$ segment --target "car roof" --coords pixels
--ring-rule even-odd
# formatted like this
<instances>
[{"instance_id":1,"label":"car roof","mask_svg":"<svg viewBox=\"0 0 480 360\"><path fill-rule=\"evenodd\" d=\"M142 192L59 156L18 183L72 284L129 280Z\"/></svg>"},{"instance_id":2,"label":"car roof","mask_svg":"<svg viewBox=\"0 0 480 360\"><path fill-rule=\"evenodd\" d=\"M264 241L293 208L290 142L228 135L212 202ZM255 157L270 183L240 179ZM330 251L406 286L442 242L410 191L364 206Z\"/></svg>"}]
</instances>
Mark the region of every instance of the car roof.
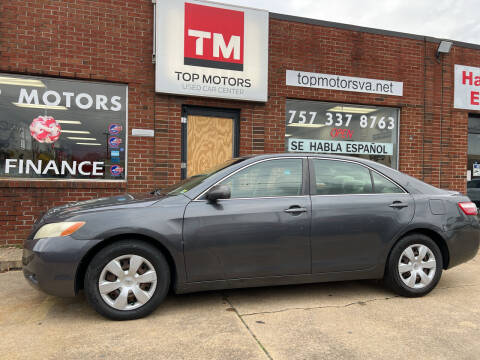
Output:
<instances>
[{"instance_id":1,"label":"car roof","mask_svg":"<svg viewBox=\"0 0 480 360\"><path fill-rule=\"evenodd\" d=\"M370 165L375 165L380 163L376 163L378 162L357 157L343 155L331 154L309 153L303 153L305 152L299 153L292 152L290 153L278 153L258 154L254 154L240 157L246 159L262 159L282 157L318 157L334 159L348 160L363 163Z\"/></svg>"}]
</instances>

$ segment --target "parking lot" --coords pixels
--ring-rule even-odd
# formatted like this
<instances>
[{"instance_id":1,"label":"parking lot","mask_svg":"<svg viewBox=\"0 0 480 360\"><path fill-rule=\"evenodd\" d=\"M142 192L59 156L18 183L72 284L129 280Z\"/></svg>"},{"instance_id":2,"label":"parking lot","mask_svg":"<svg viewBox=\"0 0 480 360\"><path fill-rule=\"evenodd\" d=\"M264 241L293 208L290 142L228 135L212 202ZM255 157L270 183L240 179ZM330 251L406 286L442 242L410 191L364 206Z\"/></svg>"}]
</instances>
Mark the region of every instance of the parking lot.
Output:
<instances>
[{"instance_id":1,"label":"parking lot","mask_svg":"<svg viewBox=\"0 0 480 360\"><path fill-rule=\"evenodd\" d=\"M474 260L444 273L439 286L427 298L409 299L397 297L375 281L333 283L267 288L233 290L182 295L170 295L164 304L147 318L128 322L112 322L97 315L86 303L83 295L73 299L63 299L45 295L28 286L19 270L0 274L0 358L9 359L53 358L74 359L101 358L130 359L134 358L183 359L404 359L412 358L433 359L480 359L480 255Z\"/></svg>"}]
</instances>

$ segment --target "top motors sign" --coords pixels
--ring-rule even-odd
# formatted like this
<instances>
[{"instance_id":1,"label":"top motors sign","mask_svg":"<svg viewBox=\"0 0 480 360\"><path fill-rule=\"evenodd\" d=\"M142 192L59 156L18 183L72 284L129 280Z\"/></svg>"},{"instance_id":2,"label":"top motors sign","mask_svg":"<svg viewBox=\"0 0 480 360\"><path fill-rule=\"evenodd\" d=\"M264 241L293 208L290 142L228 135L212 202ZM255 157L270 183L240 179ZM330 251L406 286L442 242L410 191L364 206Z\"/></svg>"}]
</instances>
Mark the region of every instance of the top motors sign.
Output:
<instances>
[{"instance_id":1,"label":"top motors sign","mask_svg":"<svg viewBox=\"0 0 480 360\"><path fill-rule=\"evenodd\" d=\"M157 2L156 9L156 91L164 93L259 101L267 101L268 75L268 11L257 10L201 1L172 0Z\"/></svg>"}]
</instances>

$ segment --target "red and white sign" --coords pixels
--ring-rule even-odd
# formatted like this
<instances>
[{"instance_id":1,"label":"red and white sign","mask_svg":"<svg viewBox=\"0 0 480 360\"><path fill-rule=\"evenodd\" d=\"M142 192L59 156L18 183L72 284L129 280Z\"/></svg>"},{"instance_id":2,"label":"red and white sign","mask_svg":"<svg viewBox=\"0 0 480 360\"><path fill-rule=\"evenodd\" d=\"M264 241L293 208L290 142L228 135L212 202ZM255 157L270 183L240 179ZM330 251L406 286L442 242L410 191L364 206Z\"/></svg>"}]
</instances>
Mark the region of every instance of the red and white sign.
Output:
<instances>
[{"instance_id":1,"label":"red and white sign","mask_svg":"<svg viewBox=\"0 0 480 360\"><path fill-rule=\"evenodd\" d=\"M163 93L258 101L267 101L268 77L268 26L269 16L267 11L195 0L169 0L167 1L157 1L155 7L155 37L156 91Z\"/></svg>"},{"instance_id":2,"label":"red and white sign","mask_svg":"<svg viewBox=\"0 0 480 360\"><path fill-rule=\"evenodd\" d=\"M243 51L244 29L244 11L226 9L190 3L185 3L184 55L184 65L200 66L243 71Z\"/></svg>"},{"instance_id":3,"label":"red and white sign","mask_svg":"<svg viewBox=\"0 0 480 360\"><path fill-rule=\"evenodd\" d=\"M460 65L455 65L454 96L454 108L474 110L480 110L480 68Z\"/></svg>"},{"instance_id":4,"label":"red and white sign","mask_svg":"<svg viewBox=\"0 0 480 360\"><path fill-rule=\"evenodd\" d=\"M53 143L58 140L61 134L61 127L53 117L49 116L39 116L34 118L32 122L29 127L31 135L35 140L41 143Z\"/></svg>"}]
</instances>

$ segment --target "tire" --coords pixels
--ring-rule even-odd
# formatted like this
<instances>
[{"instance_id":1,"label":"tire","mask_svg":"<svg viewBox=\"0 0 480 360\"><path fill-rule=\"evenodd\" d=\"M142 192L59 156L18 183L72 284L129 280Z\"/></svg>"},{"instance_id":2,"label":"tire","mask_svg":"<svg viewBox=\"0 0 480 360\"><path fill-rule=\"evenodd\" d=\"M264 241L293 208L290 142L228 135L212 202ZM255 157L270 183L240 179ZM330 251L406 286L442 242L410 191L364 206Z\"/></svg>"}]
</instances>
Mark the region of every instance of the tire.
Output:
<instances>
[{"instance_id":1,"label":"tire","mask_svg":"<svg viewBox=\"0 0 480 360\"><path fill-rule=\"evenodd\" d=\"M384 281L389 288L399 295L406 297L420 297L425 295L432 291L438 283L442 274L443 264L443 259L441 251L435 242L430 238L421 234L411 234L399 240L394 246L391 251L387 262Z\"/></svg>"},{"instance_id":2,"label":"tire","mask_svg":"<svg viewBox=\"0 0 480 360\"><path fill-rule=\"evenodd\" d=\"M88 266L84 280L84 288L88 303L100 314L112 320L130 320L145 317L157 308L167 295L170 285L170 270L167 262L163 254L153 246L143 241L131 240L121 240L100 250L93 258Z\"/></svg>"}]
</instances>

